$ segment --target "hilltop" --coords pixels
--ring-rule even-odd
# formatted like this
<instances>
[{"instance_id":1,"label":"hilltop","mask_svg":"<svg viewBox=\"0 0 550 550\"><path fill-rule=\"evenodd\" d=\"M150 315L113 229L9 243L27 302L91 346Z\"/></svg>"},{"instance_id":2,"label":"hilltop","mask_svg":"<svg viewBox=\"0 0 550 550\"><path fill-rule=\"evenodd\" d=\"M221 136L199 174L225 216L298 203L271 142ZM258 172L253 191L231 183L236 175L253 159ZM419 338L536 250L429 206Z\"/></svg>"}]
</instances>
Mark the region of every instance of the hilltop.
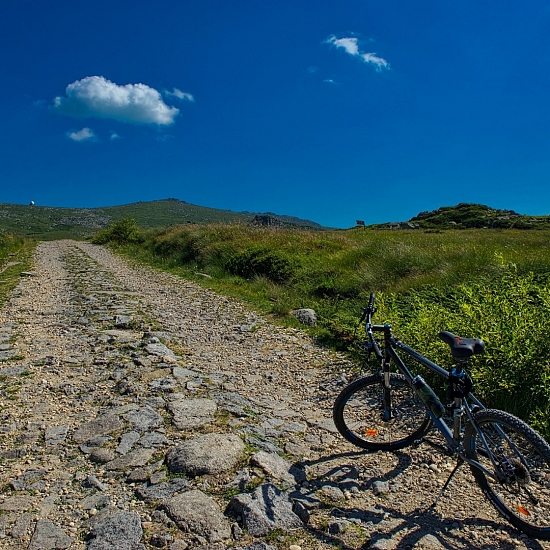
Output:
<instances>
[{"instance_id":1,"label":"hilltop","mask_svg":"<svg viewBox=\"0 0 550 550\"><path fill-rule=\"evenodd\" d=\"M124 205L96 208L75 208L23 205L0 203L0 230L33 237L43 240L53 240L63 238L86 238L98 230L106 227L111 223L127 217L134 218L140 227L150 229L183 224L232 223L236 222L297 228L324 229L319 223L294 217L269 213L262 214L246 212L237 212L194 205L174 198L153 201L133 203Z\"/></svg>"},{"instance_id":2,"label":"hilltop","mask_svg":"<svg viewBox=\"0 0 550 550\"><path fill-rule=\"evenodd\" d=\"M455 206L441 207L436 210L422 212L405 222L393 222L369 226L378 229L465 229L480 228L503 229L537 229L550 228L550 216L531 216L519 214L512 210L495 209L485 205L468 203L460 203Z\"/></svg>"}]
</instances>

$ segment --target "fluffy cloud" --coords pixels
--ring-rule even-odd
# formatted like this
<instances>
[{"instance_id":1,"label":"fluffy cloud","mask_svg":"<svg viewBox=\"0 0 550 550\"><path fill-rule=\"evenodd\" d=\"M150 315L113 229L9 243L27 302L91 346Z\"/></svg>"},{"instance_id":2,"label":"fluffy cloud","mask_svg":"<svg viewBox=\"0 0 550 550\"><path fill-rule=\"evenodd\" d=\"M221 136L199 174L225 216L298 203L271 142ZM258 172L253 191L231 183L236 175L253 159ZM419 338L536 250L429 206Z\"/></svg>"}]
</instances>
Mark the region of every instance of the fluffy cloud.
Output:
<instances>
[{"instance_id":1,"label":"fluffy cloud","mask_svg":"<svg viewBox=\"0 0 550 550\"><path fill-rule=\"evenodd\" d=\"M66 87L66 97L56 97L54 101L54 109L63 114L84 117L93 117L113 119L125 122L144 124L171 125L180 111L164 103L160 93L156 90L144 84L136 84L118 85L100 76L90 76L74 82Z\"/></svg>"},{"instance_id":2,"label":"fluffy cloud","mask_svg":"<svg viewBox=\"0 0 550 550\"><path fill-rule=\"evenodd\" d=\"M352 56L357 57L365 63L373 65L376 70L379 71L390 68L389 63L384 59L378 56L374 53L365 53L360 51L358 40L356 37L351 37L337 38L333 35L326 40L326 43L332 44L338 48L344 49L346 53Z\"/></svg>"},{"instance_id":3,"label":"fluffy cloud","mask_svg":"<svg viewBox=\"0 0 550 550\"><path fill-rule=\"evenodd\" d=\"M165 90L165 95L176 98L182 100L193 102L195 101L193 95L189 93L185 92L182 91L174 87L172 92Z\"/></svg>"},{"instance_id":4,"label":"fluffy cloud","mask_svg":"<svg viewBox=\"0 0 550 550\"><path fill-rule=\"evenodd\" d=\"M72 140L79 142L83 141L92 140L96 137L94 132L89 128L86 127L76 132L71 132L67 133L67 137Z\"/></svg>"}]
</instances>

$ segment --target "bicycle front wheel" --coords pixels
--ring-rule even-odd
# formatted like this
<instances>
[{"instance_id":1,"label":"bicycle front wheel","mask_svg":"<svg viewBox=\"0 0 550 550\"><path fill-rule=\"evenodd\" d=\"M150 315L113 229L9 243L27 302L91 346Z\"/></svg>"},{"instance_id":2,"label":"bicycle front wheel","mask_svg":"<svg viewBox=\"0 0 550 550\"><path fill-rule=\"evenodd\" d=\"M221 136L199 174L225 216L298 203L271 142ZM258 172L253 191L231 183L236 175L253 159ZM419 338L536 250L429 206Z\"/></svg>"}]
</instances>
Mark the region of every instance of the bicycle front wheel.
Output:
<instances>
[{"instance_id":1,"label":"bicycle front wheel","mask_svg":"<svg viewBox=\"0 0 550 550\"><path fill-rule=\"evenodd\" d=\"M402 374L390 373L391 403L390 419L385 419L383 399L384 395L383 374L379 373L355 381L345 388L336 399L333 409L334 424L342 436L353 444L364 449L389 451L403 448L420 439L431 428L431 420L427 417L425 405L417 396Z\"/></svg>"},{"instance_id":2,"label":"bicycle front wheel","mask_svg":"<svg viewBox=\"0 0 550 550\"><path fill-rule=\"evenodd\" d=\"M488 472L471 464L472 472L478 484L495 508L514 526L532 537L550 541L550 447L542 437L524 422L512 415L503 411L487 409L478 412L474 418L475 422L466 426L464 437L466 455L480 463Z\"/></svg>"}]
</instances>

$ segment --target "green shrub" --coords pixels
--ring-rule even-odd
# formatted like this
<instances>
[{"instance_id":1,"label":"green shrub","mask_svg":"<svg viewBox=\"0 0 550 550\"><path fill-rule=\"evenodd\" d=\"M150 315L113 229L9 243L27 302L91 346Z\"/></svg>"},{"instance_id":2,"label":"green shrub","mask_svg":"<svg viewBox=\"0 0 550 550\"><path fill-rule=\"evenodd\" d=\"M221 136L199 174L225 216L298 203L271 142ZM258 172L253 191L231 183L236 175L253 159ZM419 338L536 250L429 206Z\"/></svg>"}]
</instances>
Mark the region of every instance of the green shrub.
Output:
<instances>
[{"instance_id":1,"label":"green shrub","mask_svg":"<svg viewBox=\"0 0 550 550\"><path fill-rule=\"evenodd\" d=\"M140 233L136 220L132 218L126 218L112 223L106 228L96 233L92 239L92 242L98 244L106 244L110 243L117 244L123 244L143 242L143 238Z\"/></svg>"},{"instance_id":2,"label":"green shrub","mask_svg":"<svg viewBox=\"0 0 550 550\"><path fill-rule=\"evenodd\" d=\"M236 254L227 260L225 266L228 272L246 279L252 279L256 277L265 277L271 281L278 283L285 283L293 276L293 270L291 262L276 250L272 250L266 247L258 247L256 248L251 248Z\"/></svg>"}]
</instances>

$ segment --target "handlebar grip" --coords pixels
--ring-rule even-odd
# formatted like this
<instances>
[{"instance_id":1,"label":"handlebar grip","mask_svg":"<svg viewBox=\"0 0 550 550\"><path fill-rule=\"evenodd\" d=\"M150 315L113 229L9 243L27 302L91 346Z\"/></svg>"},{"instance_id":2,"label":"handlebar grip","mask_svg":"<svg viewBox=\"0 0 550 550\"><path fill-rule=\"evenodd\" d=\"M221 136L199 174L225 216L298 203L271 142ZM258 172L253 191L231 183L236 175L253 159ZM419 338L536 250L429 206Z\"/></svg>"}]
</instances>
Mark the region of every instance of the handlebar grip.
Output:
<instances>
[{"instance_id":1,"label":"handlebar grip","mask_svg":"<svg viewBox=\"0 0 550 550\"><path fill-rule=\"evenodd\" d=\"M375 294L373 291L370 295L369 303L367 307L371 312L374 308Z\"/></svg>"}]
</instances>

